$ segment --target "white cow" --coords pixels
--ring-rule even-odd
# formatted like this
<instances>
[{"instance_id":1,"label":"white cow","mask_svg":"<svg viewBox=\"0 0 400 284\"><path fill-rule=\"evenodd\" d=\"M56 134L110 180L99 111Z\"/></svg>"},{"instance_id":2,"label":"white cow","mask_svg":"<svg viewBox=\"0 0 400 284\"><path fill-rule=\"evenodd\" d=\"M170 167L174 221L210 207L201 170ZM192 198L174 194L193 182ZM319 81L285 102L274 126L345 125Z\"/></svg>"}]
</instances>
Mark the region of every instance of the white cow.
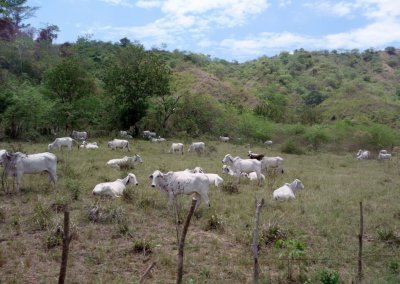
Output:
<instances>
[{"instance_id":1,"label":"white cow","mask_svg":"<svg viewBox=\"0 0 400 284\"><path fill-rule=\"evenodd\" d=\"M230 137L226 136L219 136L219 140L222 142L225 142L226 143L230 141Z\"/></svg>"},{"instance_id":2,"label":"white cow","mask_svg":"<svg viewBox=\"0 0 400 284\"><path fill-rule=\"evenodd\" d=\"M58 148L58 150L60 150L62 146L66 146L70 151L72 148L72 146L74 142L78 144L78 148L79 146L79 145L77 141L70 137L63 137L59 138L56 138L53 142L48 145L48 150L55 149L53 148Z\"/></svg>"},{"instance_id":3,"label":"white cow","mask_svg":"<svg viewBox=\"0 0 400 284\"><path fill-rule=\"evenodd\" d=\"M196 167L192 170L188 169L185 169L185 171L193 173L202 173L207 176L208 180L209 178L209 183L210 185L214 185L218 187L219 185L223 183L224 180L217 174L211 173L204 173L203 169L200 167Z\"/></svg>"},{"instance_id":4,"label":"white cow","mask_svg":"<svg viewBox=\"0 0 400 284\"><path fill-rule=\"evenodd\" d=\"M3 165L3 155L4 157L7 152L8 154L7 150L1 149L0 152L0 166Z\"/></svg>"},{"instance_id":5,"label":"white cow","mask_svg":"<svg viewBox=\"0 0 400 284\"><path fill-rule=\"evenodd\" d=\"M27 155L20 152L14 153L7 153L3 155L3 163L7 174L15 177L16 181L16 188L19 192L20 185L22 178L25 173L29 174L47 172L49 177L49 182L53 182L55 184L57 181L57 158L54 154L47 152Z\"/></svg>"},{"instance_id":6,"label":"white cow","mask_svg":"<svg viewBox=\"0 0 400 284\"><path fill-rule=\"evenodd\" d=\"M113 140L108 142L108 148L112 148L110 149L115 150L118 148L122 148L121 149L127 148L129 152L130 151L129 142L128 140L115 139Z\"/></svg>"},{"instance_id":7,"label":"white cow","mask_svg":"<svg viewBox=\"0 0 400 284\"><path fill-rule=\"evenodd\" d=\"M278 156L276 157L270 157L264 156L261 161L261 166L262 170L271 170L273 169L277 171L278 172L284 173L283 166L284 159Z\"/></svg>"},{"instance_id":8,"label":"white cow","mask_svg":"<svg viewBox=\"0 0 400 284\"><path fill-rule=\"evenodd\" d=\"M173 153L177 152L181 152L182 156L183 154L184 148L184 144L182 143L172 143L171 147L170 148L169 153L175 154Z\"/></svg>"},{"instance_id":9,"label":"white cow","mask_svg":"<svg viewBox=\"0 0 400 284\"><path fill-rule=\"evenodd\" d=\"M198 154L206 152L205 151L205 143L203 142L195 142L191 144L188 149L188 152L191 152L196 151Z\"/></svg>"},{"instance_id":10,"label":"white cow","mask_svg":"<svg viewBox=\"0 0 400 284\"><path fill-rule=\"evenodd\" d=\"M237 174L239 178L239 183L240 181L240 174L243 173L247 173L256 172L258 183L260 185L262 181L261 172L261 162L255 159L242 159L239 157L233 157L232 155L228 154L223 158L222 163L226 164Z\"/></svg>"},{"instance_id":11,"label":"white cow","mask_svg":"<svg viewBox=\"0 0 400 284\"><path fill-rule=\"evenodd\" d=\"M155 138L156 137L156 133L154 132L150 132L152 131L145 130L144 132L143 130L142 136L147 139Z\"/></svg>"},{"instance_id":12,"label":"white cow","mask_svg":"<svg viewBox=\"0 0 400 284\"><path fill-rule=\"evenodd\" d=\"M379 151L378 158L380 160L386 160L391 159L392 155L389 153L382 152L383 151L387 151L385 150L381 150L381 151L380 153Z\"/></svg>"},{"instance_id":13,"label":"white cow","mask_svg":"<svg viewBox=\"0 0 400 284\"><path fill-rule=\"evenodd\" d=\"M362 150L360 149L357 153L357 160L364 160L369 159L370 153L370 152L366 150Z\"/></svg>"},{"instance_id":14,"label":"white cow","mask_svg":"<svg viewBox=\"0 0 400 284\"><path fill-rule=\"evenodd\" d=\"M223 165L222 170L223 173L228 174L232 176L239 176L239 175L234 172L229 166L225 165ZM251 181L256 180L257 180L257 176L256 172L253 172L249 173L240 173L240 177L241 176L249 178ZM261 178L263 182L265 179L265 175L263 174L261 174Z\"/></svg>"},{"instance_id":15,"label":"white cow","mask_svg":"<svg viewBox=\"0 0 400 284\"><path fill-rule=\"evenodd\" d=\"M124 179L117 179L116 181L112 182L106 182L98 184L94 187L93 192L92 190L93 195L107 195L113 197L121 197L127 185L133 184L138 185L138 182L135 175L133 173L129 173Z\"/></svg>"},{"instance_id":16,"label":"white cow","mask_svg":"<svg viewBox=\"0 0 400 284\"><path fill-rule=\"evenodd\" d=\"M81 140L86 140L88 135L87 136L87 132L85 131L77 131L73 130L72 132L72 136L74 139Z\"/></svg>"},{"instance_id":17,"label":"white cow","mask_svg":"<svg viewBox=\"0 0 400 284\"><path fill-rule=\"evenodd\" d=\"M299 179L295 179L292 183L286 183L281 187L277 189L273 192L273 199L278 200L278 199L283 200L289 199L291 198L295 198L295 194L297 190L300 190L304 188L304 186L300 180Z\"/></svg>"},{"instance_id":18,"label":"white cow","mask_svg":"<svg viewBox=\"0 0 400 284\"><path fill-rule=\"evenodd\" d=\"M94 142L88 143L85 141L84 140L80 146L79 144L79 149L83 148L84 149L99 149L99 147L97 143L98 142Z\"/></svg>"},{"instance_id":19,"label":"white cow","mask_svg":"<svg viewBox=\"0 0 400 284\"><path fill-rule=\"evenodd\" d=\"M166 141L166 139L159 136L159 138L151 138L151 141L154 142L162 142Z\"/></svg>"},{"instance_id":20,"label":"white cow","mask_svg":"<svg viewBox=\"0 0 400 284\"><path fill-rule=\"evenodd\" d=\"M113 159L109 160L106 164L109 166L114 167L118 167L118 169L121 165L129 163L135 164L136 163L142 163L143 161L141 157L137 154L135 154L135 155L131 157L125 156L123 158L119 159Z\"/></svg>"},{"instance_id":21,"label":"white cow","mask_svg":"<svg viewBox=\"0 0 400 284\"><path fill-rule=\"evenodd\" d=\"M169 197L169 206L173 203L174 198L179 194L195 194L197 198L197 202L195 210L197 209L203 200L208 206L210 206L208 197L209 181L207 177L201 173L192 173L184 171L180 172L169 172L165 174L157 170L149 177L152 181L151 186L160 188L160 192L165 195Z\"/></svg>"},{"instance_id":22,"label":"white cow","mask_svg":"<svg viewBox=\"0 0 400 284\"><path fill-rule=\"evenodd\" d=\"M265 145L270 146L274 143L273 142L272 140L268 140L264 142Z\"/></svg>"}]
</instances>

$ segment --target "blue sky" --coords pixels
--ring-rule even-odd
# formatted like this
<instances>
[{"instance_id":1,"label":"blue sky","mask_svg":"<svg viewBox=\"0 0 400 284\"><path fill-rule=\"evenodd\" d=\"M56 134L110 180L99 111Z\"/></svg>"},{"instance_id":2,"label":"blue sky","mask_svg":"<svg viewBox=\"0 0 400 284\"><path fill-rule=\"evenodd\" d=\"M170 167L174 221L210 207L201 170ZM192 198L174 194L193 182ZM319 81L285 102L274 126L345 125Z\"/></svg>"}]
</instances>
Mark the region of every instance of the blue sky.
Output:
<instances>
[{"instance_id":1,"label":"blue sky","mask_svg":"<svg viewBox=\"0 0 400 284\"><path fill-rule=\"evenodd\" d=\"M60 29L56 43L62 43L66 41L73 42L80 36L91 35L91 39L106 41L117 42L124 37L141 42L147 48L160 47L165 43L168 51L175 49L205 54L230 61L235 60L241 62L254 59L264 55L272 56L284 51L291 51L301 48L308 50L356 49L363 50L370 48L381 50L388 46L400 47L400 0L353 0L349 1L327 0L158 0L28 0L27 5L40 7L35 17L27 20L33 27L40 28L48 24L56 24Z\"/></svg>"}]
</instances>

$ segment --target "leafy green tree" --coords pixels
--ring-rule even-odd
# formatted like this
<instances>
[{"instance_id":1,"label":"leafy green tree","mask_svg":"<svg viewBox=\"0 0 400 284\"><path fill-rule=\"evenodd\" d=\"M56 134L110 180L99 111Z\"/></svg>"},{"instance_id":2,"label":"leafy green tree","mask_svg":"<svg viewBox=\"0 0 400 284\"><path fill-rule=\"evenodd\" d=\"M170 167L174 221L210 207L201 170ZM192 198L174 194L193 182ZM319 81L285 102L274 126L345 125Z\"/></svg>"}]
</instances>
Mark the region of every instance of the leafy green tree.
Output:
<instances>
[{"instance_id":1,"label":"leafy green tree","mask_svg":"<svg viewBox=\"0 0 400 284\"><path fill-rule=\"evenodd\" d=\"M54 103L47 99L40 93L38 89L25 84L20 85L22 86L16 86L3 94L7 95L8 92L8 97L6 101L6 107L4 111L1 115L1 122L7 134L12 138L21 138L23 133L25 139L36 139L42 130L50 126L49 115Z\"/></svg>"},{"instance_id":2,"label":"leafy green tree","mask_svg":"<svg viewBox=\"0 0 400 284\"><path fill-rule=\"evenodd\" d=\"M33 16L34 12L39 8L37 7L31 7L25 5L28 0L0 0L0 38L9 40L14 38L22 29L27 27L28 25L22 24L22 21L29 18Z\"/></svg>"},{"instance_id":3,"label":"leafy green tree","mask_svg":"<svg viewBox=\"0 0 400 284\"><path fill-rule=\"evenodd\" d=\"M139 44L132 44L118 49L117 54L108 60L106 64L103 80L107 94L111 96L113 101L114 112L117 116L116 122L124 129L136 124L145 115L149 105L148 99L151 97L168 96L170 93L170 80L171 70L152 53L145 50L143 46Z\"/></svg>"},{"instance_id":4,"label":"leafy green tree","mask_svg":"<svg viewBox=\"0 0 400 284\"><path fill-rule=\"evenodd\" d=\"M45 79L45 85L50 91L50 97L54 99L57 104L55 108L57 109L59 114L57 120L57 125L65 127L66 131L75 124L77 117L73 114L81 110L76 109L76 103L80 100L95 93L95 86L93 78L83 69L75 58L70 57L63 60L63 61L47 72Z\"/></svg>"},{"instance_id":5,"label":"leafy green tree","mask_svg":"<svg viewBox=\"0 0 400 284\"><path fill-rule=\"evenodd\" d=\"M60 99L63 103L67 103L71 104L75 100L79 99L85 95L90 94L94 92L94 84L93 80L89 74L81 67L76 59L72 58L67 58L53 68L46 74L45 81L46 85L51 91L54 98Z\"/></svg>"}]
</instances>

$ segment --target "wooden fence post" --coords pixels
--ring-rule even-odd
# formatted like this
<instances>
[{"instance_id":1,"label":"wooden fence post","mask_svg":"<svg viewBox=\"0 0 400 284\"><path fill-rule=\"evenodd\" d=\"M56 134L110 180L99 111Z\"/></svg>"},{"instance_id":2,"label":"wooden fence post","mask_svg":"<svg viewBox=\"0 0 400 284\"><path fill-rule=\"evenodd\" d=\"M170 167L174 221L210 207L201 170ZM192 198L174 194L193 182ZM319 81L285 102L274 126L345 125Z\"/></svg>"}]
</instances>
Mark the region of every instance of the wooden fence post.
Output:
<instances>
[{"instance_id":1,"label":"wooden fence post","mask_svg":"<svg viewBox=\"0 0 400 284\"><path fill-rule=\"evenodd\" d=\"M359 283L362 283L363 278L362 263L362 259L363 241L363 233L364 229L363 218L363 206L361 201L360 204L360 231L358 236L359 244L358 263L358 279Z\"/></svg>"},{"instance_id":2,"label":"wooden fence post","mask_svg":"<svg viewBox=\"0 0 400 284\"><path fill-rule=\"evenodd\" d=\"M72 238L72 235L69 235L69 209L68 205L65 205L64 212L64 229L63 238L62 257L59 278L58 284L64 284L66 275L67 265L68 256L69 250L69 244Z\"/></svg>"},{"instance_id":3,"label":"wooden fence post","mask_svg":"<svg viewBox=\"0 0 400 284\"><path fill-rule=\"evenodd\" d=\"M256 204L255 223L253 233L253 238L252 249L254 262L254 266L253 283L258 283L259 279L259 272L258 251L258 237L259 217L261 207L264 205L264 199L262 198L260 202L256 199Z\"/></svg>"},{"instance_id":4,"label":"wooden fence post","mask_svg":"<svg viewBox=\"0 0 400 284\"><path fill-rule=\"evenodd\" d=\"M192 216L194 212L197 201L194 197L193 197L191 206L185 222L179 243L178 255L177 276L176 282L177 284L181 284L182 283L183 269L183 264L184 248L185 240L188 229Z\"/></svg>"}]
</instances>

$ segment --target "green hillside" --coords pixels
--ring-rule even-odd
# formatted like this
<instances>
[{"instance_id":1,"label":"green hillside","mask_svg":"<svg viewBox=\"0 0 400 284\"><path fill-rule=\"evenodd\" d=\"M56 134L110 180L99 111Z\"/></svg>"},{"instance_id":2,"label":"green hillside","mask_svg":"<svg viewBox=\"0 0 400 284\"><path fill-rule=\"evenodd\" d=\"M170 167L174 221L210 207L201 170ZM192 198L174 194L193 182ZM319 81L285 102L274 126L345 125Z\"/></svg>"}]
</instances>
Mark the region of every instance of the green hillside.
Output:
<instances>
[{"instance_id":1,"label":"green hillside","mask_svg":"<svg viewBox=\"0 0 400 284\"><path fill-rule=\"evenodd\" d=\"M55 135L69 135L73 129L86 129L93 135L109 135L110 131L127 130L134 136L138 136L142 130L151 129L163 136L177 136L188 137L230 135L237 143L260 142L269 139L302 148L307 147L315 149L325 146L338 149L351 150L362 147L380 148L392 147L400 142L400 88L399 83L400 51L392 46L380 51L369 49L363 51L355 50L307 51L300 48L292 53L284 52L272 57L261 57L251 61L239 63L179 50L170 51L160 48L145 49L140 43L126 38L114 43L92 40L90 36L82 36L72 43L54 44L59 28L55 25L49 25L34 32L30 27L21 25L4 8L1 12L0 40L0 138L34 141L46 139Z\"/></svg>"}]
</instances>

